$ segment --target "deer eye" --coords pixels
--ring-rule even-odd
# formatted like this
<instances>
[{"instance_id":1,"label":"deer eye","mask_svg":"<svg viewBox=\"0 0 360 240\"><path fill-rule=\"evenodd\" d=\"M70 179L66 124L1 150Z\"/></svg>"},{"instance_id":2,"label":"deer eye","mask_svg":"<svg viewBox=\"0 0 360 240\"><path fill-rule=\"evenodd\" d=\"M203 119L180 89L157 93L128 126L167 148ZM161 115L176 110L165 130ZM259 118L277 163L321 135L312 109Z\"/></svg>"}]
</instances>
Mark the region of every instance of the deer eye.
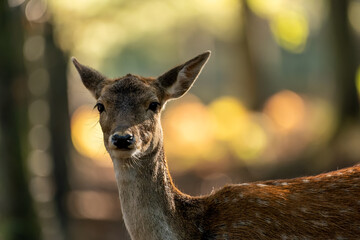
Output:
<instances>
[{"instance_id":1,"label":"deer eye","mask_svg":"<svg viewBox=\"0 0 360 240\"><path fill-rule=\"evenodd\" d=\"M160 103L156 102L151 102L148 109L154 112L156 112L157 111L159 106L160 106Z\"/></svg>"},{"instance_id":2,"label":"deer eye","mask_svg":"<svg viewBox=\"0 0 360 240\"><path fill-rule=\"evenodd\" d=\"M94 108L96 107L100 114L101 113L106 110L105 109L105 108L103 104L99 103L97 103Z\"/></svg>"}]
</instances>

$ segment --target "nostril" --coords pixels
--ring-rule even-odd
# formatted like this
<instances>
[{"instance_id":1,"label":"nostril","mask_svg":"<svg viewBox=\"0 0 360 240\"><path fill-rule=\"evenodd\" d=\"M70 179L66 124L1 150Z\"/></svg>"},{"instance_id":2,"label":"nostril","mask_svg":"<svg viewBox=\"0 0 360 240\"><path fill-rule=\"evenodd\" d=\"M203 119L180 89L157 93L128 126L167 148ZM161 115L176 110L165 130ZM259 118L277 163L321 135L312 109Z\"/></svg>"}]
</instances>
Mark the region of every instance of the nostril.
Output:
<instances>
[{"instance_id":1,"label":"nostril","mask_svg":"<svg viewBox=\"0 0 360 240\"><path fill-rule=\"evenodd\" d=\"M111 138L111 140L112 144L116 146L117 148L122 149L128 149L135 141L135 137L132 135L128 134L124 135L114 134Z\"/></svg>"},{"instance_id":2,"label":"nostril","mask_svg":"<svg viewBox=\"0 0 360 240\"><path fill-rule=\"evenodd\" d=\"M127 134L126 136L125 134L125 138L127 142L131 144L134 143L135 140L133 135L131 135Z\"/></svg>"}]
</instances>

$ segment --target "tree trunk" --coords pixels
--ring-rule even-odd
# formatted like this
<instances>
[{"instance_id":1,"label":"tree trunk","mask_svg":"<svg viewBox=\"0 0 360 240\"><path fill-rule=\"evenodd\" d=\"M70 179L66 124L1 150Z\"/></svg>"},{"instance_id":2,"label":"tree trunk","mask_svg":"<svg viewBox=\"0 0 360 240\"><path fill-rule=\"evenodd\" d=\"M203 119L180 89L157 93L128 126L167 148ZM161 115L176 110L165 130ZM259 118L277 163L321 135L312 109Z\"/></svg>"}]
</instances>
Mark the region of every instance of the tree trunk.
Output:
<instances>
[{"instance_id":1,"label":"tree trunk","mask_svg":"<svg viewBox=\"0 0 360 240\"><path fill-rule=\"evenodd\" d=\"M68 103L67 93L66 58L59 48L54 44L52 24L51 26L48 22L45 26L44 36L46 40L46 48L45 57L46 67L49 73L50 81L49 97L50 113L50 118L51 146L51 153L54 164L54 180L56 187L55 198L55 202L61 226L65 236L67 235L67 229L68 217L66 203L66 197L69 190L67 168L67 164L70 158L69 154L70 134Z\"/></svg>"},{"instance_id":2,"label":"tree trunk","mask_svg":"<svg viewBox=\"0 0 360 240\"><path fill-rule=\"evenodd\" d=\"M335 54L335 59L337 90L337 94L336 103L338 104L339 118L340 116L339 126L341 127L349 121L354 120L358 117L359 111L359 103L356 88L355 81L357 66L357 61L356 54L354 51L354 39L351 35L348 19L348 10L349 0L330 0L330 14L329 19L332 32L332 38Z\"/></svg>"},{"instance_id":3,"label":"tree trunk","mask_svg":"<svg viewBox=\"0 0 360 240\"><path fill-rule=\"evenodd\" d=\"M27 134L28 130L27 115L28 98L27 91L27 82L24 65L22 52L23 48L23 33L22 18L23 14L19 8L9 8L6 1L0 1L0 30L1 28L0 40L0 143L0 239L17 239L21 240L25 239L29 240L41 238L38 224L32 201L28 187L28 177L26 169L27 145Z\"/></svg>"},{"instance_id":4,"label":"tree trunk","mask_svg":"<svg viewBox=\"0 0 360 240\"><path fill-rule=\"evenodd\" d=\"M258 82L259 80L257 74L256 63L250 46L251 36L252 35L250 29L252 26L254 16L250 9L246 1L244 0L242 3L242 12L241 14L243 21L242 31L240 32L239 43L240 55L242 59L241 63L244 65L241 69L247 73L242 73L242 75L245 79L245 86L241 86L247 90L243 92L247 95L245 97L248 107L254 110L259 110L262 106L264 100L262 96L260 96L260 91Z\"/></svg>"}]
</instances>

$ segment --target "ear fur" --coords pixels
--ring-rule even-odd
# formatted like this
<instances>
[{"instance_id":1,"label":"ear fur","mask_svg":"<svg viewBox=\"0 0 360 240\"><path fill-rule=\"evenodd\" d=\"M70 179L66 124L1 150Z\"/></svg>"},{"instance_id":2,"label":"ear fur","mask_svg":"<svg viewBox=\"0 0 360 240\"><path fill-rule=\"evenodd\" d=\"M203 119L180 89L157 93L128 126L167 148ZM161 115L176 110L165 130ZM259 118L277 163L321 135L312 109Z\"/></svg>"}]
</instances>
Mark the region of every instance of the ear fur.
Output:
<instances>
[{"instance_id":1,"label":"ear fur","mask_svg":"<svg viewBox=\"0 0 360 240\"><path fill-rule=\"evenodd\" d=\"M160 84L165 90L168 96L168 99L174 98L178 98L185 94L191 87L200 73L203 67L209 58L211 53L209 50L203 53L181 65L178 66L170 70L159 77L158 80Z\"/></svg>"},{"instance_id":2,"label":"ear fur","mask_svg":"<svg viewBox=\"0 0 360 240\"><path fill-rule=\"evenodd\" d=\"M83 65L79 63L76 59L76 58L72 57L72 61L77 70L78 71L83 83L88 90L89 90L96 99L99 98L101 90L105 80L107 78L97 71L89 67Z\"/></svg>"}]
</instances>

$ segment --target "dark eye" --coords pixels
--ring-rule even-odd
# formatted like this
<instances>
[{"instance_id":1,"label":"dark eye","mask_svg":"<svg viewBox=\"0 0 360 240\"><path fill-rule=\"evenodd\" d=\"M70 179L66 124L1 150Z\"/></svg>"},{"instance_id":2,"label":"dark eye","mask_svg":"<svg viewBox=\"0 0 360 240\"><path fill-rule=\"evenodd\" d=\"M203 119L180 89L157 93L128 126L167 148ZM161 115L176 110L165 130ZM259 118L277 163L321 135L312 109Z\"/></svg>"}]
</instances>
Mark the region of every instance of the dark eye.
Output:
<instances>
[{"instance_id":1,"label":"dark eye","mask_svg":"<svg viewBox=\"0 0 360 240\"><path fill-rule=\"evenodd\" d=\"M100 103L98 103L94 106L98 109L99 113L102 113L105 109L104 105Z\"/></svg>"},{"instance_id":2,"label":"dark eye","mask_svg":"<svg viewBox=\"0 0 360 240\"><path fill-rule=\"evenodd\" d=\"M160 103L156 102L151 102L148 109L154 112L156 112L157 111L159 106L160 106Z\"/></svg>"}]
</instances>

